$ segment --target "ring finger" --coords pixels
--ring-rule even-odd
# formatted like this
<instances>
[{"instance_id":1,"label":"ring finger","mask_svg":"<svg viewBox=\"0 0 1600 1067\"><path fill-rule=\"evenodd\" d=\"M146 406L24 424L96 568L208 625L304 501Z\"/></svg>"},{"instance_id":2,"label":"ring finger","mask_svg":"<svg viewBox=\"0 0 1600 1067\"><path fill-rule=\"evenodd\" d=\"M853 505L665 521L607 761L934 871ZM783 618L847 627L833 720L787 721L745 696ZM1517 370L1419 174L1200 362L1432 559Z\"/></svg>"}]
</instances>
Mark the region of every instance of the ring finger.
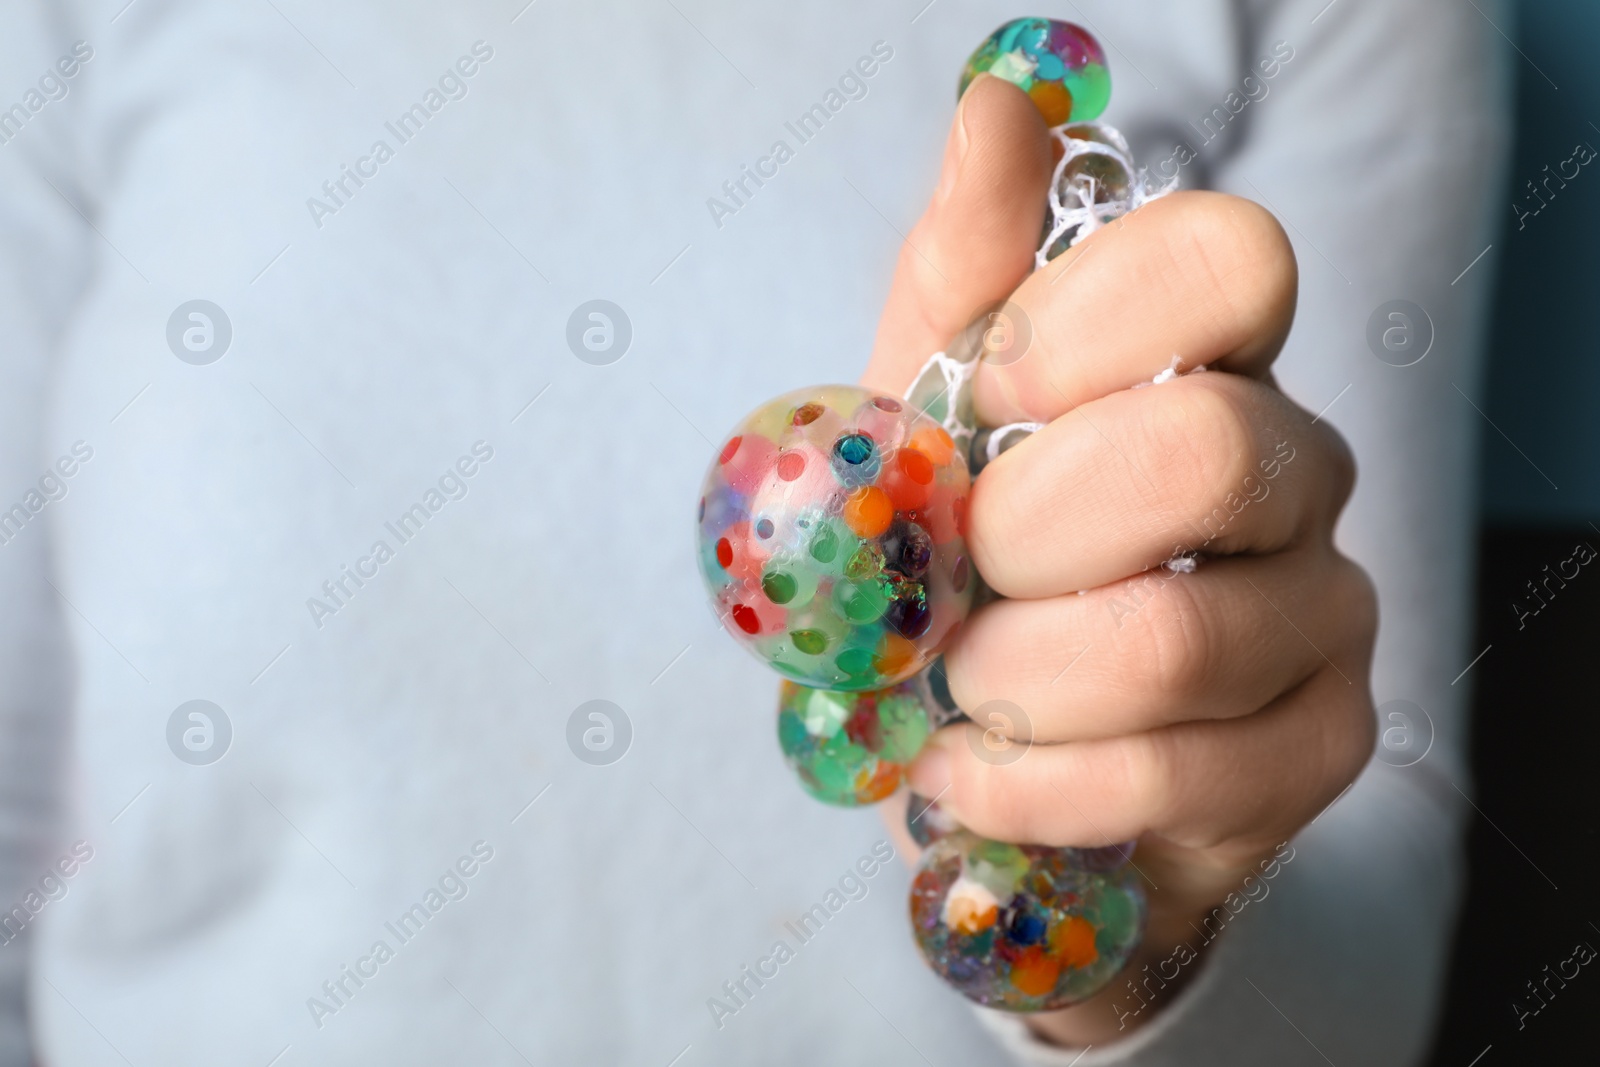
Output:
<instances>
[{"instance_id":1,"label":"ring finger","mask_svg":"<svg viewBox=\"0 0 1600 1067\"><path fill-rule=\"evenodd\" d=\"M1025 721L1004 731L1040 742L1076 741L1140 732L1188 720L1227 719L1250 714L1324 669L1350 687L1363 676L1366 647L1352 647L1345 635L1368 632L1350 623L1376 612L1371 587L1361 569L1331 550L1310 547L1290 553L1207 561L1191 574L1161 568L1079 595L993 602L974 614L944 659L953 697L987 726L986 709L1004 708L1003 718Z\"/></svg>"}]
</instances>

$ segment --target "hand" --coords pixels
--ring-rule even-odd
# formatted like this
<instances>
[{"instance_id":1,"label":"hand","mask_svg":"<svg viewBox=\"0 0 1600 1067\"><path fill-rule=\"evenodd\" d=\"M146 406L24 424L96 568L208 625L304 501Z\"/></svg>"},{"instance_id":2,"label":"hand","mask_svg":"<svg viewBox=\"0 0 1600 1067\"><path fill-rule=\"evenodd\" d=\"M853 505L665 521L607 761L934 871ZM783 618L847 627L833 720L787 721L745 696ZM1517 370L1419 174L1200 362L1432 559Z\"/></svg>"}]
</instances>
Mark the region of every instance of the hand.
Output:
<instances>
[{"instance_id":1,"label":"hand","mask_svg":"<svg viewBox=\"0 0 1600 1067\"><path fill-rule=\"evenodd\" d=\"M984 307L1008 297L1032 323L1032 343L1020 360L978 368L974 394L982 421L1048 423L984 470L971 494L968 546L981 574L1007 598L976 611L945 657L952 693L969 713L996 699L1019 706L1031 724L1031 747L1015 763L986 760L963 725L941 731L912 768L912 784L978 833L1002 840L1082 847L1139 839L1135 862L1146 877L1152 913L1145 948L1129 970L1168 956L1255 866L1336 798L1368 761L1376 728L1368 681L1377 607L1368 577L1333 546L1334 525L1355 479L1345 442L1276 389L1269 369L1292 324L1298 273L1290 244L1272 215L1251 202L1215 193L1178 193L1143 206L1032 274L1050 172L1049 138L1025 95L988 76L969 89L958 112L937 193L903 249L865 381L874 388L902 391L928 354L941 349ZM1173 996L1170 989L1132 1020L1110 1006L1130 996L1120 980L1089 1003L1032 1021L1036 1029L1066 1044L1102 1043L1147 1021ZM1169 367L1175 354L1194 374L1135 390ZM1198 554L1193 574L1162 567L1177 554Z\"/></svg>"}]
</instances>

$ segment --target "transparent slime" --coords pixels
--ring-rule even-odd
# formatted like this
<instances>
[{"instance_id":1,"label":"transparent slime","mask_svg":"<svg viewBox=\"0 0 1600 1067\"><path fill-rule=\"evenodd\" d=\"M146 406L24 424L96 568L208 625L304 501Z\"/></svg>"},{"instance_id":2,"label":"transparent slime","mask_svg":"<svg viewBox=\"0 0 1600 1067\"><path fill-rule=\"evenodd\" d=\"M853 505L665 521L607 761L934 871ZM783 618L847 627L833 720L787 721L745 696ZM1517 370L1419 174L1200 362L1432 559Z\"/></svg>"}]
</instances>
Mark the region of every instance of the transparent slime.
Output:
<instances>
[{"instance_id":1,"label":"transparent slime","mask_svg":"<svg viewBox=\"0 0 1600 1067\"><path fill-rule=\"evenodd\" d=\"M807 793L841 807L876 803L897 791L929 735L960 716L936 659L966 619L980 581L965 545L967 501L975 472L1036 427L1030 423L980 430L973 415L969 385L978 351L960 346L930 358L903 399L845 385L818 386L782 396L751 413L725 439L705 478L698 513L698 560L714 608L730 635L783 676L777 722L780 748ZM1088 850L1011 844L979 838L931 799L911 795L906 816L908 833L925 848L913 883L910 910L915 940L927 963L956 990L981 1005L1017 1012L1053 1010L1084 1001L1100 990L1125 966L1142 938L1147 905L1126 844ZM1035 260L1040 267L1100 226L1172 187L1150 188L1117 130L1094 122L1109 102L1110 80L1102 48L1088 32L1067 22L1027 17L1008 22L989 36L967 62L959 88L986 71L1025 91L1045 119L1057 146L1047 222Z\"/></svg>"},{"instance_id":2,"label":"transparent slime","mask_svg":"<svg viewBox=\"0 0 1600 1067\"><path fill-rule=\"evenodd\" d=\"M797 391L759 407L729 435L705 477L698 531L699 561L716 609L730 635L779 672L809 687L845 691L877 690L905 680L925 668L966 616L971 603L974 577L963 539L969 482L966 461L941 425L896 398L838 384Z\"/></svg>"}]
</instances>

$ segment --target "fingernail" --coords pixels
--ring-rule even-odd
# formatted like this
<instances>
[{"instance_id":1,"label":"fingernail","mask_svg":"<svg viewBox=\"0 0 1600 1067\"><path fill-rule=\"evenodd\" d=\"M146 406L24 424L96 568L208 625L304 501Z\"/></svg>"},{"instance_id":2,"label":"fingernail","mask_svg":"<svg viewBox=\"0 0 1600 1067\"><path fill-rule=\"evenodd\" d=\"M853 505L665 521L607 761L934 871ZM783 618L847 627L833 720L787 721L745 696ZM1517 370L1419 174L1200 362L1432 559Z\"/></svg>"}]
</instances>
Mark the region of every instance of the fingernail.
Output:
<instances>
[{"instance_id":1,"label":"fingernail","mask_svg":"<svg viewBox=\"0 0 1600 1067\"><path fill-rule=\"evenodd\" d=\"M924 797L938 799L941 806L948 808L948 797L944 796L951 784L951 757L943 747L937 744L929 744L910 766L908 777L913 791Z\"/></svg>"},{"instance_id":2,"label":"fingernail","mask_svg":"<svg viewBox=\"0 0 1600 1067\"><path fill-rule=\"evenodd\" d=\"M970 138L967 126L967 105L981 81L993 76L985 73L975 78L962 95L954 118L952 132L942 164L940 179L934 194L934 202L943 202L950 195L960 171Z\"/></svg>"}]
</instances>

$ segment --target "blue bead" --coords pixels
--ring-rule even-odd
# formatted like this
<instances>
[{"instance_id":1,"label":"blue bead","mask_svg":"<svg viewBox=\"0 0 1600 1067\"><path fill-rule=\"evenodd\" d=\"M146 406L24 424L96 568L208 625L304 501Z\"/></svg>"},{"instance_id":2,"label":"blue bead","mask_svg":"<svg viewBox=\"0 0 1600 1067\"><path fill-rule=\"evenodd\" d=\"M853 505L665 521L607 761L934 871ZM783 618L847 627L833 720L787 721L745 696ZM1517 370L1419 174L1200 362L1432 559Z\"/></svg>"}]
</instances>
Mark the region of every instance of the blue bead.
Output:
<instances>
[{"instance_id":1,"label":"blue bead","mask_svg":"<svg viewBox=\"0 0 1600 1067\"><path fill-rule=\"evenodd\" d=\"M1009 940L1020 945L1031 945L1043 940L1046 933L1046 924L1042 918L1028 912L1019 910L1012 919L1008 932Z\"/></svg>"},{"instance_id":2,"label":"blue bead","mask_svg":"<svg viewBox=\"0 0 1600 1067\"><path fill-rule=\"evenodd\" d=\"M876 445L869 435L858 433L842 434L836 441L832 453L831 466L836 476L842 484L851 488L870 484L876 480L882 468L882 460Z\"/></svg>"}]
</instances>

